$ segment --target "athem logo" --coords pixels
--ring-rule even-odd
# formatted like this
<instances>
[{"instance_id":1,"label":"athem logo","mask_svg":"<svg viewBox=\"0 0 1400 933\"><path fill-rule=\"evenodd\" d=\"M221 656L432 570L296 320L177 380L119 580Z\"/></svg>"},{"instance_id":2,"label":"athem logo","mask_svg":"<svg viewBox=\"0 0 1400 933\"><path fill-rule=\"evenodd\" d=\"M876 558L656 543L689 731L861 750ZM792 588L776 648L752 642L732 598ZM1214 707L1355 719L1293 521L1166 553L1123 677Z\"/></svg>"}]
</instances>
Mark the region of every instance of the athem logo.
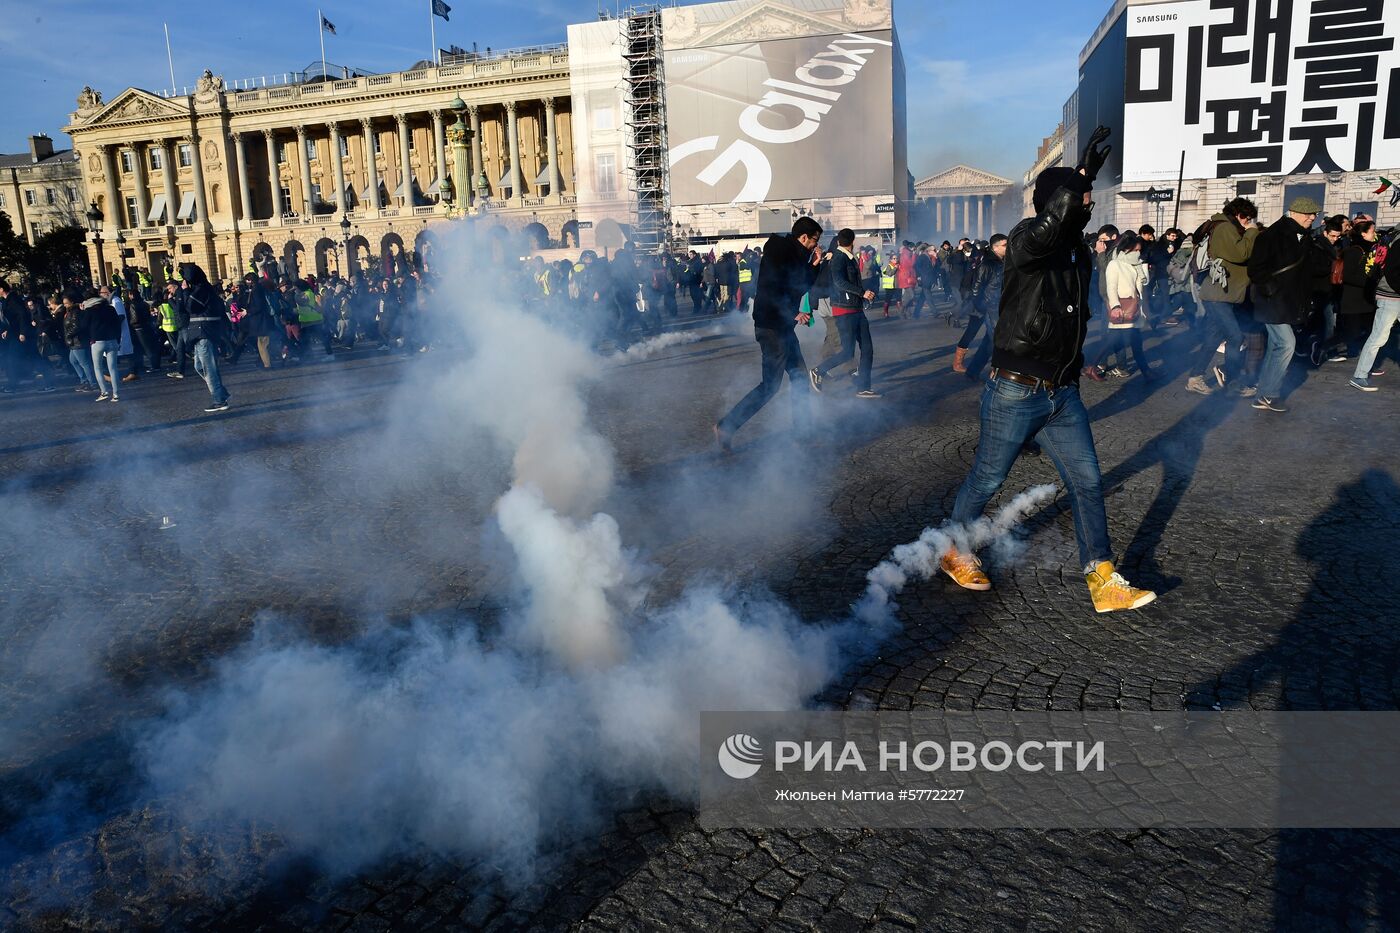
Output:
<instances>
[{"instance_id":1,"label":"athem logo","mask_svg":"<svg viewBox=\"0 0 1400 933\"><path fill-rule=\"evenodd\" d=\"M752 736L740 733L730 736L721 746L718 753L718 761L723 771L730 777L736 779L748 779L760 770L763 757L761 744Z\"/></svg>"}]
</instances>

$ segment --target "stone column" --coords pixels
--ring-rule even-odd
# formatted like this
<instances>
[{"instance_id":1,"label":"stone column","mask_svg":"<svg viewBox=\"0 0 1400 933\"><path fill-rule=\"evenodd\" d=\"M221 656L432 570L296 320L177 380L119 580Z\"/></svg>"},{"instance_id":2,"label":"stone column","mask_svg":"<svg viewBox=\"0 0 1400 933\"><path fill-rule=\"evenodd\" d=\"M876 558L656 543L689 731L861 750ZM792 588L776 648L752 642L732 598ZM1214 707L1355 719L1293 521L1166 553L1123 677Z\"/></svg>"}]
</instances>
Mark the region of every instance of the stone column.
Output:
<instances>
[{"instance_id":1,"label":"stone column","mask_svg":"<svg viewBox=\"0 0 1400 933\"><path fill-rule=\"evenodd\" d=\"M206 197L199 138L197 134L192 134L189 141L192 152L192 166L196 211L195 219L207 229L210 219Z\"/></svg>"},{"instance_id":2,"label":"stone column","mask_svg":"<svg viewBox=\"0 0 1400 933\"><path fill-rule=\"evenodd\" d=\"M336 186L336 193L335 202L338 212L344 214L347 210L347 204L345 194L346 187L343 162L341 151L341 138L338 123L332 122L328 124L334 182Z\"/></svg>"},{"instance_id":3,"label":"stone column","mask_svg":"<svg viewBox=\"0 0 1400 933\"><path fill-rule=\"evenodd\" d=\"M545 100L545 109L547 128L547 152L549 172L550 195L557 197L562 195L562 179L559 161L559 152L557 142L555 99L548 96Z\"/></svg>"},{"instance_id":4,"label":"stone column","mask_svg":"<svg viewBox=\"0 0 1400 933\"><path fill-rule=\"evenodd\" d=\"M162 154L162 173L164 192L168 204L164 223L168 226L173 226L177 224L176 216L179 205L179 194L176 181L175 164L173 156L177 147L172 146L168 140L161 140L156 143Z\"/></svg>"},{"instance_id":5,"label":"stone column","mask_svg":"<svg viewBox=\"0 0 1400 933\"><path fill-rule=\"evenodd\" d=\"M395 116L398 128L398 137L401 166L401 182L404 192L402 206L411 210L414 205L412 188L413 182L410 154L411 131L409 125L407 115L400 113Z\"/></svg>"},{"instance_id":6,"label":"stone column","mask_svg":"<svg viewBox=\"0 0 1400 933\"><path fill-rule=\"evenodd\" d=\"M984 213L986 200L985 196L978 196L976 200L977 202L977 239L985 239L985 215Z\"/></svg>"},{"instance_id":7,"label":"stone column","mask_svg":"<svg viewBox=\"0 0 1400 933\"><path fill-rule=\"evenodd\" d=\"M366 167L368 175L368 186L370 193L370 208L377 212L381 207L379 196L379 179L376 158L374 148L374 130L371 118L361 118L364 142Z\"/></svg>"},{"instance_id":8,"label":"stone column","mask_svg":"<svg viewBox=\"0 0 1400 933\"><path fill-rule=\"evenodd\" d=\"M240 192L240 203L242 215L239 219L242 225L246 225L253 219L252 198L247 165L246 143L244 134L240 132L234 134L237 167Z\"/></svg>"},{"instance_id":9,"label":"stone column","mask_svg":"<svg viewBox=\"0 0 1400 933\"><path fill-rule=\"evenodd\" d=\"M943 198L934 198L935 230L935 234L942 234L945 230L943 220Z\"/></svg>"},{"instance_id":10,"label":"stone column","mask_svg":"<svg viewBox=\"0 0 1400 933\"><path fill-rule=\"evenodd\" d=\"M138 227L144 226L148 223L147 218L149 214L149 202L147 188L146 166L148 157L145 142L133 143L132 147L134 155L135 195L137 201Z\"/></svg>"},{"instance_id":11,"label":"stone column","mask_svg":"<svg viewBox=\"0 0 1400 933\"><path fill-rule=\"evenodd\" d=\"M269 182L273 212L272 217L274 222L279 224L286 209L282 199L280 181L279 164L277 155L275 134L272 129L263 129L264 134L269 168Z\"/></svg>"},{"instance_id":12,"label":"stone column","mask_svg":"<svg viewBox=\"0 0 1400 933\"><path fill-rule=\"evenodd\" d=\"M433 136L435 152L437 176L437 181L440 187L447 177L446 151L444 136L444 119L440 110L433 110L432 115ZM454 192L458 197L462 196L462 192Z\"/></svg>"},{"instance_id":13,"label":"stone column","mask_svg":"<svg viewBox=\"0 0 1400 933\"><path fill-rule=\"evenodd\" d=\"M468 173L471 192L471 203L475 203L479 196L475 186L477 174L484 171L482 159L480 118L478 105L473 104L468 106L468 110L472 134L471 143L471 162Z\"/></svg>"},{"instance_id":14,"label":"stone column","mask_svg":"<svg viewBox=\"0 0 1400 933\"><path fill-rule=\"evenodd\" d=\"M310 168L310 161L307 149L307 131L304 125L296 126L297 144L301 174L304 209L303 213L305 217L310 218L314 216L314 206Z\"/></svg>"},{"instance_id":15,"label":"stone column","mask_svg":"<svg viewBox=\"0 0 1400 933\"><path fill-rule=\"evenodd\" d=\"M125 204L121 202L121 197L117 180L117 171L114 147L110 145L105 145L100 148L104 174L107 209L105 214L111 239L115 239L120 229L125 226Z\"/></svg>"},{"instance_id":16,"label":"stone column","mask_svg":"<svg viewBox=\"0 0 1400 933\"><path fill-rule=\"evenodd\" d=\"M518 134L517 105L516 101L506 101L505 106L507 114L509 153L511 162L510 175L510 182L513 198L521 198L523 194L521 179L519 138Z\"/></svg>"},{"instance_id":17,"label":"stone column","mask_svg":"<svg viewBox=\"0 0 1400 933\"><path fill-rule=\"evenodd\" d=\"M993 234L1000 232L995 229L997 225L997 214L998 196L991 196L989 203L989 216L991 229L988 233Z\"/></svg>"}]
</instances>

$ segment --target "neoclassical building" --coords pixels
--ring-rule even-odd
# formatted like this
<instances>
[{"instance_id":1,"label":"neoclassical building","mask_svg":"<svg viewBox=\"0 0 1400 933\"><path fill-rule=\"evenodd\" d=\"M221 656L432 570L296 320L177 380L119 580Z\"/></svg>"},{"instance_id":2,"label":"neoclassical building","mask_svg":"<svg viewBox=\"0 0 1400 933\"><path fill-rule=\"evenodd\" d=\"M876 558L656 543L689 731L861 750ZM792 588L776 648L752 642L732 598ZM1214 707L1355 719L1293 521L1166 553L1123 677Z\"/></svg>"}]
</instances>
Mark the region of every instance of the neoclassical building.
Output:
<instances>
[{"instance_id":1,"label":"neoclassical building","mask_svg":"<svg viewBox=\"0 0 1400 933\"><path fill-rule=\"evenodd\" d=\"M1012 190L1012 181L965 165L957 165L914 183L914 190L922 221L921 228L932 231L931 239L949 239L955 242L958 238L987 239L996 232L1006 233L1019 215L1019 199Z\"/></svg>"},{"instance_id":2,"label":"neoclassical building","mask_svg":"<svg viewBox=\"0 0 1400 933\"><path fill-rule=\"evenodd\" d=\"M85 87L67 127L80 161L87 193L101 211L105 277L122 249L127 264L159 271L166 262L198 262L213 276L231 278L247 268L249 258L269 252L303 274L354 271L422 248L435 226L448 220L442 180L456 175L444 130L458 119L449 106L460 95L472 130L467 177L472 178L471 206L488 226L525 233L539 242L577 236L568 53L562 47L503 54L435 67L429 62L404 72L342 77L303 74L290 83L235 90L207 70L191 94L169 97L130 87L106 102L100 92ZM96 242L89 242L93 269L98 268ZM460 207L464 192L453 192Z\"/></svg>"}]
</instances>

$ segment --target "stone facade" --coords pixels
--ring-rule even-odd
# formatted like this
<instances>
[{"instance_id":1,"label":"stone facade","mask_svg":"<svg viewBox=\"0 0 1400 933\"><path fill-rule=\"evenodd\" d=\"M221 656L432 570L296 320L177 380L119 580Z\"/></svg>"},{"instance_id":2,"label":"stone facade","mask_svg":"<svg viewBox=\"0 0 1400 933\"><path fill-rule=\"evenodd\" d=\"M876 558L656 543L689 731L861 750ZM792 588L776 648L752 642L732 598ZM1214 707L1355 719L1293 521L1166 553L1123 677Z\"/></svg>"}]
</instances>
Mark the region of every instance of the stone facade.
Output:
<instances>
[{"instance_id":1,"label":"stone facade","mask_svg":"<svg viewBox=\"0 0 1400 933\"><path fill-rule=\"evenodd\" d=\"M31 246L41 234L59 227L85 224L86 197L83 173L75 152L69 149L55 151L48 135L29 136L29 152L0 156L0 212L8 216L16 233L25 237Z\"/></svg>"},{"instance_id":2,"label":"stone facade","mask_svg":"<svg viewBox=\"0 0 1400 933\"><path fill-rule=\"evenodd\" d=\"M270 253L302 274L384 267L395 257L420 249L435 227L448 222L449 206L441 197L440 181L458 173L445 131L457 118L448 107L460 95L473 132L465 176L474 180L470 206L481 224L523 233L540 243L562 237L573 221L574 177L567 52L560 48L435 67L429 64L404 72L323 80L319 74L291 84L235 90L207 70L191 95L168 98L130 87L105 103L101 93L85 87L66 130L73 138L86 186L104 214L103 244L124 240L125 263L159 272L166 262L198 262L213 276L229 279L246 269L252 256ZM108 246L104 257L110 270L117 250ZM342 237L341 219L350 222L349 237Z\"/></svg>"}]
</instances>

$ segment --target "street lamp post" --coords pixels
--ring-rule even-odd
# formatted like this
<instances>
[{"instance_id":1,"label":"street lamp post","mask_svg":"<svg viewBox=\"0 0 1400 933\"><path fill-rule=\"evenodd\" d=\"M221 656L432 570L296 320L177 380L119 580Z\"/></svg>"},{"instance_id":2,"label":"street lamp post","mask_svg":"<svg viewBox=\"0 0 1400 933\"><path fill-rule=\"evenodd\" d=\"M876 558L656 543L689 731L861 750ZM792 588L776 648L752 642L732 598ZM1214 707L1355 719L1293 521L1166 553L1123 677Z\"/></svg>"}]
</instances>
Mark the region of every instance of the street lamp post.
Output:
<instances>
[{"instance_id":1,"label":"street lamp post","mask_svg":"<svg viewBox=\"0 0 1400 933\"><path fill-rule=\"evenodd\" d=\"M116 242L118 246L118 258L120 263L122 280L129 288L130 284L127 277L126 248L127 241L123 233L119 228Z\"/></svg>"},{"instance_id":2,"label":"street lamp post","mask_svg":"<svg viewBox=\"0 0 1400 933\"><path fill-rule=\"evenodd\" d=\"M105 264L101 232L101 225L104 219L104 215L93 199L88 210L85 214L97 253L97 269L94 278L94 284L100 286L105 274Z\"/></svg>"},{"instance_id":3,"label":"street lamp post","mask_svg":"<svg viewBox=\"0 0 1400 933\"><path fill-rule=\"evenodd\" d=\"M349 236L351 225L348 217L348 213L344 213L339 225L342 233L342 244L344 255L344 263L343 267L344 277L349 279L352 273L352 264L350 258Z\"/></svg>"}]
</instances>

